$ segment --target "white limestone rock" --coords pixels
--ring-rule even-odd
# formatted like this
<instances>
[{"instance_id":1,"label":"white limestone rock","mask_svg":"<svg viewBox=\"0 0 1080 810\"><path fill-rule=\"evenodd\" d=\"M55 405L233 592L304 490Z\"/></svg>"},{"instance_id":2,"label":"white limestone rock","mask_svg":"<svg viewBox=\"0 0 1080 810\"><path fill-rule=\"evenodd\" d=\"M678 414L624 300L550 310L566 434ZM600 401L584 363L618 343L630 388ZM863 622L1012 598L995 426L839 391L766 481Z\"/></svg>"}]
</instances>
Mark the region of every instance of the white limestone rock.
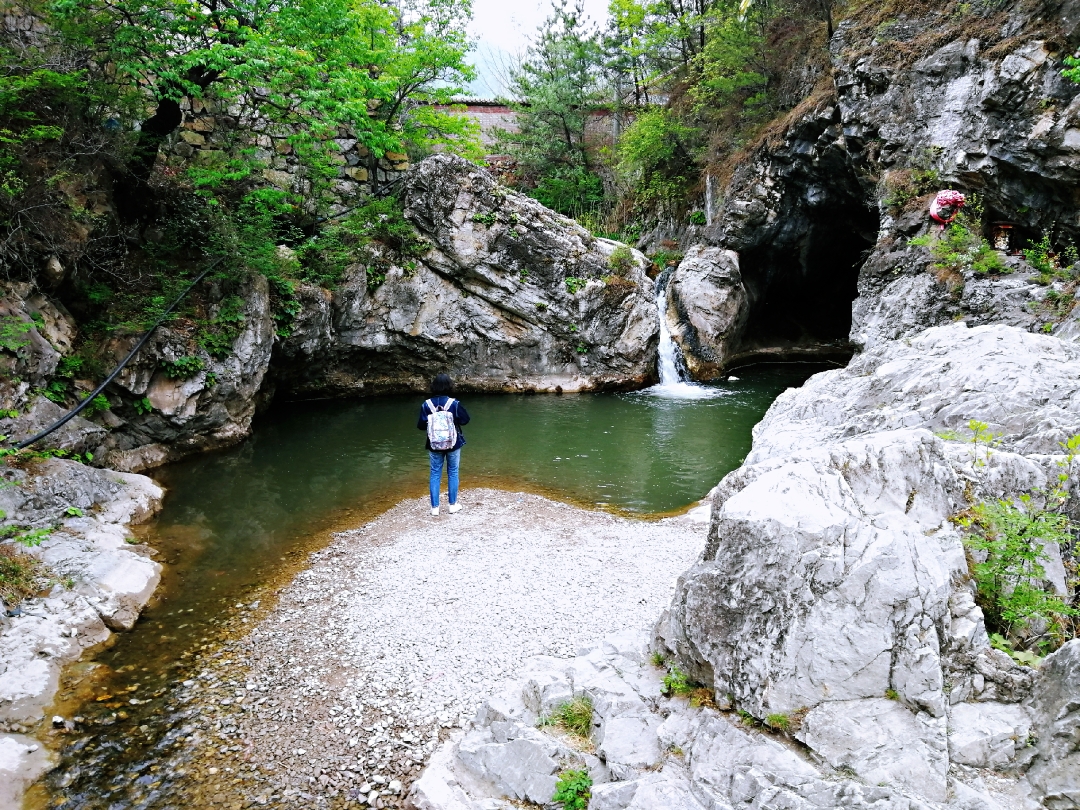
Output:
<instances>
[{"instance_id":1,"label":"white limestone rock","mask_svg":"<svg viewBox=\"0 0 1080 810\"><path fill-rule=\"evenodd\" d=\"M807 713L797 737L833 767L850 769L869 784L889 784L936 802L946 800L948 760L945 721L922 713L916 714L898 702L884 698L824 702Z\"/></svg>"},{"instance_id":2,"label":"white limestone rock","mask_svg":"<svg viewBox=\"0 0 1080 810\"><path fill-rule=\"evenodd\" d=\"M1034 750L1029 748L1029 739L1032 723L1028 710L1018 704L1005 704L994 702L961 703L951 707L949 714L949 755L952 762L975 767L1003 770L1016 766L1018 758L1029 750L1034 754Z\"/></svg>"},{"instance_id":3,"label":"white limestone rock","mask_svg":"<svg viewBox=\"0 0 1080 810\"><path fill-rule=\"evenodd\" d=\"M1045 807L1057 810L1080 807L1080 640L1072 640L1046 659L1039 670L1034 691L1034 729L1037 739L1035 759L1028 774L1028 779Z\"/></svg>"},{"instance_id":4,"label":"white limestone rock","mask_svg":"<svg viewBox=\"0 0 1080 810\"><path fill-rule=\"evenodd\" d=\"M0 808L8 808L14 810L20 806L23 792L52 767L53 759L52 755L31 737L13 734L0 734Z\"/></svg>"}]
</instances>

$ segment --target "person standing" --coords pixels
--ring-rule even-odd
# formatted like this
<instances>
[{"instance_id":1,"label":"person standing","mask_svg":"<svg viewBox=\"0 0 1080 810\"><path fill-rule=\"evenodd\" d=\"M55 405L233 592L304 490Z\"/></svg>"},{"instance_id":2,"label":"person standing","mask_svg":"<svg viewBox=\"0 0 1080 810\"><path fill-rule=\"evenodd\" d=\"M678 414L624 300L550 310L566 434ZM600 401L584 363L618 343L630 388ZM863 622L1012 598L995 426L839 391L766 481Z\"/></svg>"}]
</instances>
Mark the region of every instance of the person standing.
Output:
<instances>
[{"instance_id":1,"label":"person standing","mask_svg":"<svg viewBox=\"0 0 1080 810\"><path fill-rule=\"evenodd\" d=\"M462 508L457 502L459 483L459 467L461 448L466 442L461 427L469 423L470 417L463 405L452 396L453 384L449 376L443 372L433 379L430 389L431 396L421 406L417 427L427 433L426 448L429 452L430 470L429 480L431 511L432 516L439 516L440 490L443 466L447 469L449 513L457 513Z\"/></svg>"}]
</instances>

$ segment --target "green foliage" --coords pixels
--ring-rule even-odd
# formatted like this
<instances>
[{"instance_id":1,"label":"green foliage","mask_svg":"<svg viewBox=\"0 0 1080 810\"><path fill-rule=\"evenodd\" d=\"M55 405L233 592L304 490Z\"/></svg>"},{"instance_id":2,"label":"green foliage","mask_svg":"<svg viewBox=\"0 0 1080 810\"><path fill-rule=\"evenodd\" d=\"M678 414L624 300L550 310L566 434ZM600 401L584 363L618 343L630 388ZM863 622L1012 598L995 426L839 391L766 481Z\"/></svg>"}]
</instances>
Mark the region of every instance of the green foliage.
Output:
<instances>
[{"instance_id":1,"label":"green foliage","mask_svg":"<svg viewBox=\"0 0 1080 810\"><path fill-rule=\"evenodd\" d=\"M899 693L895 689L889 688L885 690L885 697L890 700L899 701L900 697Z\"/></svg>"},{"instance_id":2,"label":"green foliage","mask_svg":"<svg viewBox=\"0 0 1080 810\"><path fill-rule=\"evenodd\" d=\"M171 379L188 379L195 376L205 368L205 364L202 359L194 356L182 356L173 361L166 361L162 363L162 368L167 377Z\"/></svg>"},{"instance_id":3,"label":"green foliage","mask_svg":"<svg viewBox=\"0 0 1080 810\"><path fill-rule=\"evenodd\" d=\"M773 729L783 732L787 732L791 729L792 723L788 715L779 713L767 715L764 721L765 725Z\"/></svg>"},{"instance_id":4,"label":"green foliage","mask_svg":"<svg viewBox=\"0 0 1080 810\"><path fill-rule=\"evenodd\" d=\"M579 354L587 354L589 350L588 346L584 342L580 342L575 346L575 351Z\"/></svg>"},{"instance_id":5,"label":"green foliage","mask_svg":"<svg viewBox=\"0 0 1080 810\"><path fill-rule=\"evenodd\" d=\"M694 686L688 679L687 675L675 665L671 665L668 672L663 679L662 693L669 696L685 696L690 694Z\"/></svg>"},{"instance_id":6,"label":"green foliage","mask_svg":"<svg viewBox=\"0 0 1080 810\"><path fill-rule=\"evenodd\" d=\"M498 220L498 216L496 212L490 212L473 214L471 220L489 227L493 226Z\"/></svg>"},{"instance_id":7,"label":"green foliage","mask_svg":"<svg viewBox=\"0 0 1080 810\"><path fill-rule=\"evenodd\" d=\"M97 394L86 408L81 413L88 418L96 413L108 410L112 407L104 394Z\"/></svg>"},{"instance_id":8,"label":"green foliage","mask_svg":"<svg viewBox=\"0 0 1080 810\"><path fill-rule=\"evenodd\" d=\"M654 667L663 668L666 664L666 658L660 651L654 651L650 656L650 662Z\"/></svg>"},{"instance_id":9,"label":"green foliage","mask_svg":"<svg viewBox=\"0 0 1080 810\"><path fill-rule=\"evenodd\" d=\"M436 107L450 103L475 73L463 60L468 47L466 28L471 9L467 0L419 0L400 7L371 0L314 0L304 3L220 4L209 0L195 0L178 13L173 0L51 0L49 22L74 44L88 49L129 96L146 93L158 102L213 98L224 104L252 104L277 124L292 125L313 139L336 134L337 127L347 127L378 156L403 150L406 144L428 150L434 143L475 152L471 122Z\"/></svg>"},{"instance_id":10,"label":"green foliage","mask_svg":"<svg viewBox=\"0 0 1080 810\"><path fill-rule=\"evenodd\" d=\"M671 250L660 249L650 257L654 263L662 270L668 267L675 267L682 261L683 253Z\"/></svg>"},{"instance_id":11,"label":"green foliage","mask_svg":"<svg viewBox=\"0 0 1080 810\"><path fill-rule=\"evenodd\" d=\"M703 226L707 224L707 218L705 212L698 210L690 213L688 220L691 225Z\"/></svg>"},{"instance_id":12,"label":"green foliage","mask_svg":"<svg viewBox=\"0 0 1080 810\"><path fill-rule=\"evenodd\" d=\"M626 276L634 266L634 259L632 250L627 245L619 245L609 256L607 262L608 266L611 270L613 275L620 277Z\"/></svg>"},{"instance_id":13,"label":"green foliage","mask_svg":"<svg viewBox=\"0 0 1080 810\"><path fill-rule=\"evenodd\" d=\"M570 295L574 295L582 288L587 285L588 279L580 277L569 276L565 278L565 283L567 291Z\"/></svg>"},{"instance_id":14,"label":"green foliage","mask_svg":"<svg viewBox=\"0 0 1080 810\"><path fill-rule=\"evenodd\" d=\"M593 782L586 769L579 770L568 770L561 773L553 796L551 801L562 805L563 810L586 810L591 797L591 789Z\"/></svg>"},{"instance_id":15,"label":"green foliage","mask_svg":"<svg viewBox=\"0 0 1080 810\"><path fill-rule=\"evenodd\" d=\"M31 342L27 335L34 327L33 322L23 320L15 316L4 316L0 321L0 350L16 353Z\"/></svg>"},{"instance_id":16,"label":"green foliage","mask_svg":"<svg viewBox=\"0 0 1080 810\"><path fill-rule=\"evenodd\" d=\"M1040 274L1033 281L1040 284L1048 285L1059 279L1068 279L1069 273L1061 269L1061 259L1066 258L1066 267L1070 266L1075 262L1070 260L1076 253L1075 246L1070 245L1060 258L1054 251L1049 230L1046 230L1038 242L1029 242L1029 247L1023 250L1024 259Z\"/></svg>"},{"instance_id":17,"label":"green foliage","mask_svg":"<svg viewBox=\"0 0 1080 810\"><path fill-rule=\"evenodd\" d=\"M601 63L603 55L597 32L589 26L582 7L557 0L550 16L541 27L521 63L510 75L511 104L516 114L516 132L499 132L499 146L516 160L518 176L525 190L549 207L569 216L578 216L598 209L604 198L603 187L587 138L588 124L593 113L611 102L602 83Z\"/></svg>"},{"instance_id":18,"label":"green foliage","mask_svg":"<svg viewBox=\"0 0 1080 810\"><path fill-rule=\"evenodd\" d=\"M695 129L679 121L671 110L657 107L642 111L622 135L617 148L619 172L623 179L634 188L639 199L647 203L675 203L682 199L694 175L690 150L697 133Z\"/></svg>"},{"instance_id":19,"label":"green foliage","mask_svg":"<svg viewBox=\"0 0 1080 810\"><path fill-rule=\"evenodd\" d=\"M135 400L132 404L136 412L140 415L147 415L153 411L153 406L150 400L146 397Z\"/></svg>"},{"instance_id":20,"label":"green foliage","mask_svg":"<svg viewBox=\"0 0 1080 810\"><path fill-rule=\"evenodd\" d=\"M74 506L70 506L65 511L65 515L73 517L80 517L84 516L83 510Z\"/></svg>"},{"instance_id":21,"label":"green foliage","mask_svg":"<svg viewBox=\"0 0 1080 810\"><path fill-rule=\"evenodd\" d=\"M0 527L0 540L12 539L17 543L26 547L38 547L42 542L50 537L51 530L46 528L31 529L25 526L9 525Z\"/></svg>"},{"instance_id":22,"label":"green foliage","mask_svg":"<svg viewBox=\"0 0 1080 810\"><path fill-rule=\"evenodd\" d=\"M555 725L583 739L590 739L592 727L593 707L592 699L588 694L582 693L571 700L559 705L551 715L542 721L542 725Z\"/></svg>"},{"instance_id":23,"label":"green foliage","mask_svg":"<svg viewBox=\"0 0 1080 810\"><path fill-rule=\"evenodd\" d=\"M945 230L932 235L928 234L911 240L909 244L929 247L931 254L936 261L933 266L936 270L957 273L962 273L969 268L980 274L1002 274L1011 272L1002 260L1000 256L980 234L978 221L962 211L953 222L946 226Z\"/></svg>"},{"instance_id":24,"label":"green foliage","mask_svg":"<svg viewBox=\"0 0 1080 810\"><path fill-rule=\"evenodd\" d=\"M288 272L301 280L333 288L348 267L363 262L366 266L369 291L373 291L384 281L391 262L386 251L400 259L422 256L428 250L428 244L409 221L405 219L401 202L392 196L367 202L327 228L319 235L304 242L297 250L299 267ZM386 250L376 250L379 245Z\"/></svg>"},{"instance_id":25,"label":"green foliage","mask_svg":"<svg viewBox=\"0 0 1080 810\"><path fill-rule=\"evenodd\" d=\"M1080 435L1063 444L1067 454L1050 493L1037 493L1039 500L1028 494L1021 495L1017 501L1005 500L978 503L954 520L967 532L965 543L982 561L974 562L973 573L977 587L977 599L984 612L989 629L1007 639L1037 631L1039 644L1054 647L1076 634L1078 610L1060 597L1047 591L1044 585L1046 546L1070 543L1075 526L1064 511L1068 496L1067 486L1080 443Z\"/></svg>"},{"instance_id":26,"label":"green foliage","mask_svg":"<svg viewBox=\"0 0 1080 810\"><path fill-rule=\"evenodd\" d=\"M208 322L203 324L196 336L196 340L200 347L212 357L222 359L228 356L236 339L241 332L246 319L243 313L245 305L245 300L236 294L222 300L217 308L217 313Z\"/></svg>"}]
</instances>

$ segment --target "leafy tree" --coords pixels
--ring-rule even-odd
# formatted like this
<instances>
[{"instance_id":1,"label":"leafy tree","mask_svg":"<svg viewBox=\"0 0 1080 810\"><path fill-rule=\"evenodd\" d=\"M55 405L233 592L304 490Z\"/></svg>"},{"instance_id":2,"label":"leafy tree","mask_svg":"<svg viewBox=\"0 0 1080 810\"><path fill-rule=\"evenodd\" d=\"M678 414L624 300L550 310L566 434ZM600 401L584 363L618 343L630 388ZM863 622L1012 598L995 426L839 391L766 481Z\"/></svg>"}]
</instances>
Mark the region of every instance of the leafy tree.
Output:
<instances>
[{"instance_id":1,"label":"leafy tree","mask_svg":"<svg viewBox=\"0 0 1080 810\"><path fill-rule=\"evenodd\" d=\"M570 215L597 208L603 199L603 187L588 140L588 125L594 112L608 105L601 72L602 54L597 32L587 25L581 3L570 6L566 0L560 0L521 64L511 75L512 105L517 114L518 131L501 133L502 146L516 158L520 176L531 193L547 205Z\"/></svg>"},{"instance_id":2,"label":"leafy tree","mask_svg":"<svg viewBox=\"0 0 1080 810\"><path fill-rule=\"evenodd\" d=\"M434 110L430 105L448 102L474 74L464 60L467 49L465 26L471 12L470 0L404 0L397 6L372 0L119 0L49 0L48 19L72 41L92 52L104 75L127 91L130 109L139 109L148 98L154 113L140 122L137 143L127 169L135 180L145 182L153 170L160 145L182 122L181 101L213 98L250 124L261 113L275 124L296 126L314 138L333 134L339 126L349 127L375 157L413 145L465 141L470 132L468 120Z\"/></svg>"},{"instance_id":3,"label":"leafy tree","mask_svg":"<svg viewBox=\"0 0 1080 810\"><path fill-rule=\"evenodd\" d=\"M622 176L636 189L644 203L670 203L676 201L684 192L695 172L690 146L696 135L695 129L680 122L670 109L657 107L641 112L627 129L618 145L619 168Z\"/></svg>"}]
</instances>

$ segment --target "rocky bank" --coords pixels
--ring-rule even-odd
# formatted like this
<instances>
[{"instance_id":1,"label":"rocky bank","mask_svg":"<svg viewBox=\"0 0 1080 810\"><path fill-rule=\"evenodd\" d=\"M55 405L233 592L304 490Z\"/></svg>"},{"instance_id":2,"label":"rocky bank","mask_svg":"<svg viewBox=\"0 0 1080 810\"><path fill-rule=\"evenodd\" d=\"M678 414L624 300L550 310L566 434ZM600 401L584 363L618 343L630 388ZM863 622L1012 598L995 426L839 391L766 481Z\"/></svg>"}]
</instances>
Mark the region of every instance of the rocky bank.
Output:
<instances>
[{"instance_id":1,"label":"rocky bank","mask_svg":"<svg viewBox=\"0 0 1080 810\"><path fill-rule=\"evenodd\" d=\"M161 568L151 548L135 543L126 527L149 519L158 509L164 493L152 480L140 475L92 468L74 461L52 458L4 468L0 476L0 513L9 525L49 531L39 546L21 549L46 565L43 592L0 615L0 807L17 807L23 789L52 766L52 758L29 733L40 726L58 688L62 667L107 642L114 630L130 630L158 584Z\"/></svg>"}]
</instances>

